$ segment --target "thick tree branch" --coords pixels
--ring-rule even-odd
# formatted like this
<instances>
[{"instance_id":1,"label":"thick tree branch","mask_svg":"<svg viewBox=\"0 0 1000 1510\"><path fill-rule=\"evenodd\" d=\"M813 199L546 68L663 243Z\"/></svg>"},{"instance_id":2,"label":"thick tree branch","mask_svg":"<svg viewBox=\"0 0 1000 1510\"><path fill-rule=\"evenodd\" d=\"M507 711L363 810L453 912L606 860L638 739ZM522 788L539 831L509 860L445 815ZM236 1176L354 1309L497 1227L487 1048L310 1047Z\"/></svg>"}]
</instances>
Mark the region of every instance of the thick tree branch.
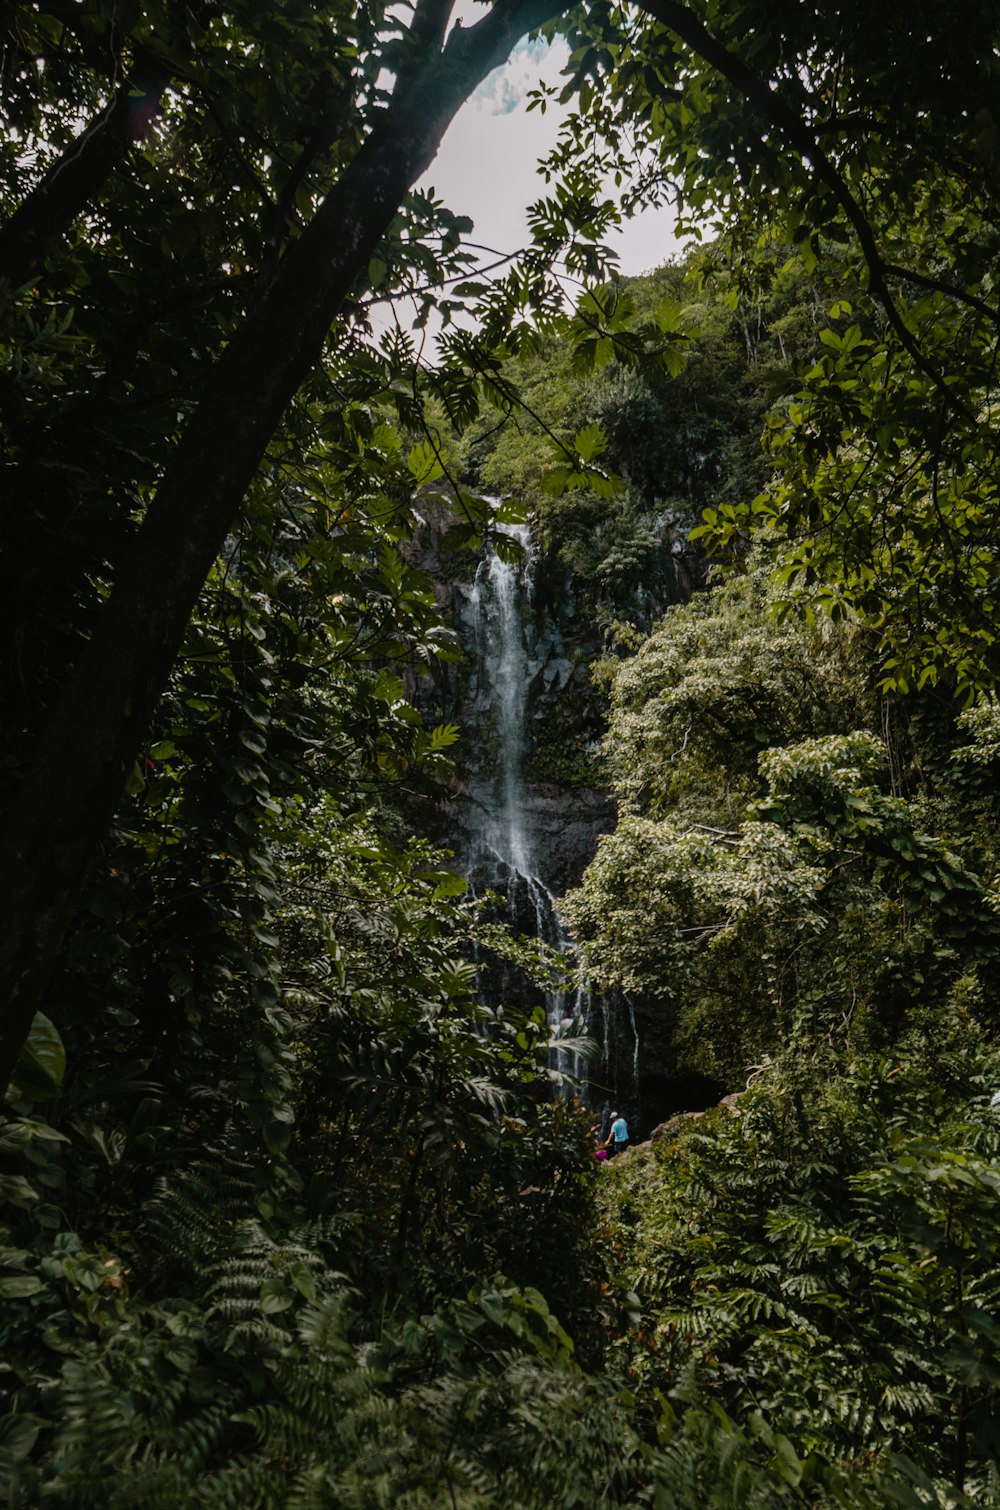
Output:
<instances>
[{"instance_id":1,"label":"thick tree branch","mask_svg":"<svg viewBox=\"0 0 1000 1510\"><path fill-rule=\"evenodd\" d=\"M888 262L883 262L883 270L886 276L890 276L926 289L932 292L939 292L950 299L962 304L975 311L993 325L1000 326L1000 308L992 306L981 298L946 281L924 273Z\"/></svg>"},{"instance_id":2,"label":"thick tree branch","mask_svg":"<svg viewBox=\"0 0 1000 1510\"><path fill-rule=\"evenodd\" d=\"M95 199L106 181L133 144L141 139L158 112L169 77L166 67L151 59L137 64L128 81L120 87L112 103L71 143L0 230L0 283L14 289L29 281L41 269L47 249Z\"/></svg>"},{"instance_id":3,"label":"thick tree branch","mask_svg":"<svg viewBox=\"0 0 1000 1510\"><path fill-rule=\"evenodd\" d=\"M397 86L386 114L340 178L219 360L158 488L126 563L39 746L31 772L13 808L0 847L0 906L6 921L0 957L0 991L7 1009L0 1033L0 1085L6 1085L60 949L90 862L123 795L125 782L179 649L195 602L284 411L308 371L319 360L329 326L382 239L408 190L432 160L456 111L490 70L504 61L518 38L568 8L567 0L499 0L474 27L453 29L443 49L430 49L410 82Z\"/></svg>"},{"instance_id":4,"label":"thick tree branch","mask_svg":"<svg viewBox=\"0 0 1000 1510\"><path fill-rule=\"evenodd\" d=\"M455 0L417 0L410 30L411 36L422 45L440 47L444 42L448 23Z\"/></svg>"}]
</instances>

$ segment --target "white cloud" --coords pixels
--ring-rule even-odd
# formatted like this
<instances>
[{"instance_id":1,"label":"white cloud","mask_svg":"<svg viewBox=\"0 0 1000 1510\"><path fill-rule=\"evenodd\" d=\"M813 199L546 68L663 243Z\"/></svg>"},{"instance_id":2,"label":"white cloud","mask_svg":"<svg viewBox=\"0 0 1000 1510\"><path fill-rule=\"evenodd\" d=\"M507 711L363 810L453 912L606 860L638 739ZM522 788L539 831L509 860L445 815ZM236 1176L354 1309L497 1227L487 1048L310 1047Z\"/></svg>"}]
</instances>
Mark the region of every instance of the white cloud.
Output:
<instances>
[{"instance_id":1,"label":"white cloud","mask_svg":"<svg viewBox=\"0 0 1000 1510\"><path fill-rule=\"evenodd\" d=\"M525 101L530 90L536 88L542 68L549 79L560 71L568 57L568 48L561 39L551 45L543 38L525 39L517 45L507 63L489 74L472 96L472 100L493 115L508 115Z\"/></svg>"}]
</instances>

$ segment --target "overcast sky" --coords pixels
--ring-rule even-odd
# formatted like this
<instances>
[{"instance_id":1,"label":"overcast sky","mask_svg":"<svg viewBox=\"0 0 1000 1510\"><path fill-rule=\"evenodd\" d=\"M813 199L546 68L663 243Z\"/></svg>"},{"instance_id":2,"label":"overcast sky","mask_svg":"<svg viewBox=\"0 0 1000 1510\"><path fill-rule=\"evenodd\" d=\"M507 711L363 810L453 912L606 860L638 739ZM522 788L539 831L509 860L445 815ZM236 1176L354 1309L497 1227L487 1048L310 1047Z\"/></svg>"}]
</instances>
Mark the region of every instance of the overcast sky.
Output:
<instances>
[{"instance_id":1,"label":"overcast sky","mask_svg":"<svg viewBox=\"0 0 1000 1510\"><path fill-rule=\"evenodd\" d=\"M526 207L546 192L544 181L535 175L537 161L555 142L562 112L551 103L545 115L526 110L528 92L543 75L548 83L555 83L568 52L565 43L558 39L554 45L522 43L506 67L495 71L465 105L447 133L440 152L420 186L433 188L453 212L471 216L475 222L474 240L507 253L528 240ZM671 234L672 217L668 209L650 211L624 226L613 238L624 274L639 274L663 263L678 247Z\"/></svg>"}]
</instances>

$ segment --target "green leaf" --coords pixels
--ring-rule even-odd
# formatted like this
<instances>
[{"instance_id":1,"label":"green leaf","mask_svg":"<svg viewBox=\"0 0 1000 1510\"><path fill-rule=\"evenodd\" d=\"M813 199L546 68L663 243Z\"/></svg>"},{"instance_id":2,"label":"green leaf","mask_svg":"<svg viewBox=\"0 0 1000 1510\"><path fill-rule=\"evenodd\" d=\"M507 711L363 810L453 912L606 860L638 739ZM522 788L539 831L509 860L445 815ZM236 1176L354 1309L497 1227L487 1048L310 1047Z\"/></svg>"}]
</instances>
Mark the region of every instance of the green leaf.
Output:
<instances>
[{"instance_id":1,"label":"green leaf","mask_svg":"<svg viewBox=\"0 0 1000 1510\"><path fill-rule=\"evenodd\" d=\"M33 1416L25 1414L8 1413L0 1418L0 1493L7 1494L18 1466L27 1460L31 1453L43 1424L41 1420Z\"/></svg>"},{"instance_id":2,"label":"green leaf","mask_svg":"<svg viewBox=\"0 0 1000 1510\"><path fill-rule=\"evenodd\" d=\"M482 545L483 531L479 524L459 522L449 526L443 535L441 545L444 551L455 551L469 549L477 549Z\"/></svg>"},{"instance_id":3,"label":"green leaf","mask_svg":"<svg viewBox=\"0 0 1000 1510\"><path fill-rule=\"evenodd\" d=\"M607 438L599 425L594 424L586 427L577 432L574 442L576 451L585 462L590 462L607 448Z\"/></svg>"},{"instance_id":4,"label":"green leaf","mask_svg":"<svg viewBox=\"0 0 1000 1510\"><path fill-rule=\"evenodd\" d=\"M780 1477L787 1483L796 1487L801 1481L803 1474L803 1465L789 1440L782 1435L777 1434L774 1439L774 1465Z\"/></svg>"},{"instance_id":5,"label":"green leaf","mask_svg":"<svg viewBox=\"0 0 1000 1510\"><path fill-rule=\"evenodd\" d=\"M65 1049L59 1032L48 1017L39 1011L33 1020L31 1029L16 1066L13 1079L21 1093L33 1100L51 1100L59 1094L65 1073L66 1065Z\"/></svg>"},{"instance_id":6,"label":"green leaf","mask_svg":"<svg viewBox=\"0 0 1000 1510\"><path fill-rule=\"evenodd\" d=\"M288 1274L292 1284L301 1296L310 1302L315 1301L317 1292L315 1275L304 1263L294 1262L289 1265Z\"/></svg>"},{"instance_id":7,"label":"green leaf","mask_svg":"<svg viewBox=\"0 0 1000 1510\"><path fill-rule=\"evenodd\" d=\"M431 732L430 739L430 750L437 751L453 746L461 738L461 729L457 724L436 725Z\"/></svg>"},{"instance_id":8,"label":"green leaf","mask_svg":"<svg viewBox=\"0 0 1000 1510\"><path fill-rule=\"evenodd\" d=\"M9 1299L27 1298L40 1292L45 1288L44 1282L36 1276L28 1275L18 1275L12 1276L0 1277L0 1298Z\"/></svg>"},{"instance_id":9,"label":"green leaf","mask_svg":"<svg viewBox=\"0 0 1000 1510\"><path fill-rule=\"evenodd\" d=\"M574 468L565 464L560 464L546 469L541 478L539 485L544 493L553 497L561 497L580 475Z\"/></svg>"},{"instance_id":10,"label":"green leaf","mask_svg":"<svg viewBox=\"0 0 1000 1510\"><path fill-rule=\"evenodd\" d=\"M414 444L407 458L407 466L418 488L423 487L444 475L444 469L438 452L427 441Z\"/></svg>"},{"instance_id":11,"label":"green leaf","mask_svg":"<svg viewBox=\"0 0 1000 1510\"><path fill-rule=\"evenodd\" d=\"M284 1278L280 1276L275 1276L266 1280L261 1287L260 1296L261 1308L265 1315L276 1314L288 1309L294 1304L294 1293Z\"/></svg>"}]
</instances>

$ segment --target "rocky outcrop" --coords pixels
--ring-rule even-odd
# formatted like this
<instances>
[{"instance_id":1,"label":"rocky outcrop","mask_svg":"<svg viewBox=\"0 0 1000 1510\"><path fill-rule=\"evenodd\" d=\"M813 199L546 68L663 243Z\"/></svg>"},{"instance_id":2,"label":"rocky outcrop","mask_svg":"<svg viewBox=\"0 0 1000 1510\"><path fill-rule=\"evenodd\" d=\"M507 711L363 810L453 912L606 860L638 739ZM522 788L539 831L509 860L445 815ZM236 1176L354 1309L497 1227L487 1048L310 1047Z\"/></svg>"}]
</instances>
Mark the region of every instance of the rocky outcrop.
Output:
<instances>
[{"instance_id":1,"label":"rocky outcrop","mask_svg":"<svg viewBox=\"0 0 1000 1510\"><path fill-rule=\"evenodd\" d=\"M578 612L571 582L563 568L543 559L524 530L519 537L527 556L520 569L520 642L516 651L521 713L518 788L522 822L541 881L556 895L577 885L594 852L598 835L614 826L615 808L609 792L600 785L599 741L604 727L603 706L591 683L590 666L602 649L601 632ZM459 852L469 852L480 825L477 804L490 800L489 786L499 773L503 692L495 659L483 652L481 586L482 554L446 549L447 535L455 520L446 500L428 496L417 501L422 528L407 548L408 560L431 576L439 605L463 649L462 660L437 668L433 676L414 681L407 691L432 719L456 723L464 732L456 753L459 778L454 798L440 810L434 835Z\"/></svg>"}]
</instances>

